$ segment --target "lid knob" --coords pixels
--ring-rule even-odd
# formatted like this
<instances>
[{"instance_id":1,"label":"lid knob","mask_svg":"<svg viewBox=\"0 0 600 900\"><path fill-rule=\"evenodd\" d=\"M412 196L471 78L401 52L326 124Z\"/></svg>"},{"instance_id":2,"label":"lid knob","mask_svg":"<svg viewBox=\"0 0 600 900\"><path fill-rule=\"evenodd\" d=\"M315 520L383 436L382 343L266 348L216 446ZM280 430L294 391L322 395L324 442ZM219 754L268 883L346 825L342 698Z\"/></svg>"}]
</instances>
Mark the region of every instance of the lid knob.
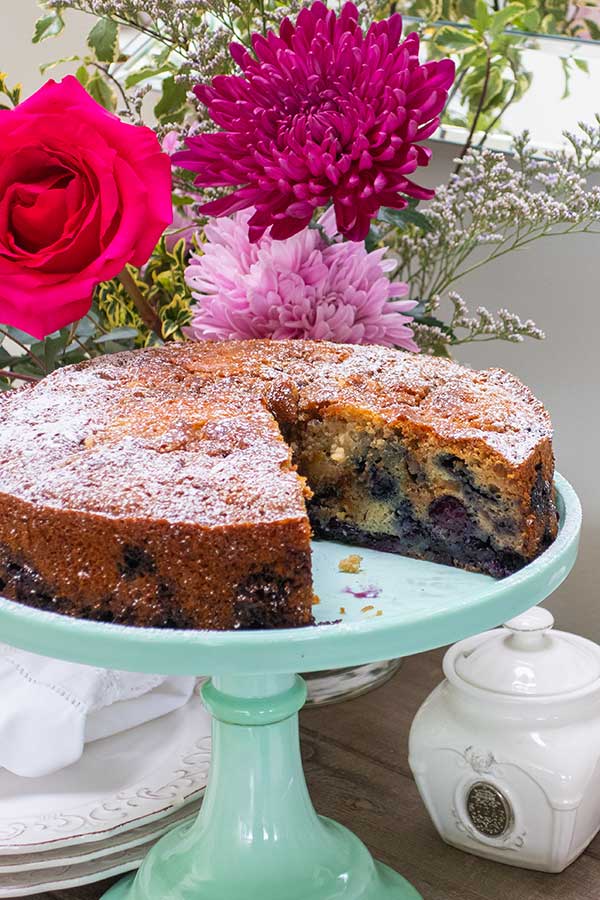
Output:
<instances>
[{"instance_id":1,"label":"lid knob","mask_svg":"<svg viewBox=\"0 0 600 900\"><path fill-rule=\"evenodd\" d=\"M537 607L508 621L502 629L496 629L458 643L446 655L444 666L447 678L459 687L470 685L488 693L514 697L560 698L578 690L594 688L600 695L600 646L576 635L551 630L554 623L553 615L547 610Z\"/></svg>"},{"instance_id":2,"label":"lid knob","mask_svg":"<svg viewBox=\"0 0 600 900\"><path fill-rule=\"evenodd\" d=\"M545 642L545 637L554 624L554 618L550 611L541 607L534 607L506 622L503 627L510 631L511 635L508 640L513 647L521 649L533 649L540 648Z\"/></svg>"}]
</instances>

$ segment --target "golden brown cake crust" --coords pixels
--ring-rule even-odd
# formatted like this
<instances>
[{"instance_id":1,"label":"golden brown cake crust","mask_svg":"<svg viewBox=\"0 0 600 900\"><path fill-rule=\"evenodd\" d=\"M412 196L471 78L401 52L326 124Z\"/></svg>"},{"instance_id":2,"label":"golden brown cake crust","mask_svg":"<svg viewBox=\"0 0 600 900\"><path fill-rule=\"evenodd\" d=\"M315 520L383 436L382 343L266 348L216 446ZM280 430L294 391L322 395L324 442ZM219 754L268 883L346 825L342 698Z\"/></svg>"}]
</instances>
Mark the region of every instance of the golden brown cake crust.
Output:
<instances>
[{"instance_id":1,"label":"golden brown cake crust","mask_svg":"<svg viewBox=\"0 0 600 900\"><path fill-rule=\"evenodd\" d=\"M372 347L306 342L245 341L241 342L182 344L109 356L55 372L32 390L0 396L0 589L8 597L70 614L140 625L207 628L258 627L306 624L311 621L310 532L305 503L308 488L293 466L291 450L281 435L314 417L337 417L399 430L418 458L430 444L477 466L513 496L522 512L520 551L527 560L540 552L542 537L556 534L555 516L531 508L536 480L552 481L551 421L543 407L517 379L499 370L474 372L449 361Z\"/></svg>"}]
</instances>

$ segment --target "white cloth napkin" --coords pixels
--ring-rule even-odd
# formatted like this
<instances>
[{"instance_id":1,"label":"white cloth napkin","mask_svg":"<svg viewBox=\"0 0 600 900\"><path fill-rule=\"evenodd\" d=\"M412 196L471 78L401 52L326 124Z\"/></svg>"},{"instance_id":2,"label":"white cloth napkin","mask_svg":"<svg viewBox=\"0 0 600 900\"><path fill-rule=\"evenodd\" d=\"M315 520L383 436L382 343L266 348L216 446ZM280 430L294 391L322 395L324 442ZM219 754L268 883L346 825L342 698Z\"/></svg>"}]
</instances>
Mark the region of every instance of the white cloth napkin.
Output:
<instances>
[{"instance_id":1,"label":"white cloth napkin","mask_svg":"<svg viewBox=\"0 0 600 900\"><path fill-rule=\"evenodd\" d=\"M81 757L86 742L93 741L134 727L177 709L188 701L194 689L195 678L139 674L103 669L55 660L0 644L0 765L19 776L37 777L49 774L74 763Z\"/></svg>"}]
</instances>

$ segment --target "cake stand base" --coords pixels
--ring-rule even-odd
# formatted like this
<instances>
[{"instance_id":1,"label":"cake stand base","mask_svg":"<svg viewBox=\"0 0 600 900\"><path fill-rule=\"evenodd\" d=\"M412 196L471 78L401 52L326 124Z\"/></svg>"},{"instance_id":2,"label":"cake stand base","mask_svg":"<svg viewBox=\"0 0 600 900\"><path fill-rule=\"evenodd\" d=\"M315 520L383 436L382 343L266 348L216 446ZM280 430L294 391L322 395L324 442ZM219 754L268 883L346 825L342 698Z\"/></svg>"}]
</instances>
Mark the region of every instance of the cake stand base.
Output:
<instances>
[{"instance_id":1,"label":"cake stand base","mask_svg":"<svg viewBox=\"0 0 600 900\"><path fill-rule=\"evenodd\" d=\"M364 844L346 828L316 814L309 797L302 769L298 729L298 712L306 700L306 685L300 677L291 675L255 676L228 675L214 678L202 687L203 698L213 717L212 763L209 783L198 819L167 834L149 852L137 874L118 883L104 895L104 900L420 900L420 895L403 878L384 865L374 861Z\"/></svg>"},{"instance_id":2,"label":"cake stand base","mask_svg":"<svg viewBox=\"0 0 600 900\"><path fill-rule=\"evenodd\" d=\"M263 878L234 894L230 893L228 885L197 885L182 893L179 885L170 886L162 884L162 894L154 893L145 896L159 897L163 900L169 900L183 896L200 900L215 900L242 900L288 900L292 897L296 900L351 900L422 900L422 896L400 875L381 862L373 861L373 869L372 876L367 883L353 879L352 884L338 883L333 892L323 893L317 884L307 882L303 885L293 885L288 882L275 885L267 874L263 872ZM102 900L130 900L143 896L135 890L136 875L130 875L123 878L103 895Z\"/></svg>"},{"instance_id":3,"label":"cake stand base","mask_svg":"<svg viewBox=\"0 0 600 900\"><path fill-rule=\"evenodd\" d=\"M366 890L359 894L349 891L345 891L341 885L337 893L327 895L334 900L344 898L360 900L422 900L421 895L400 875L382 863L374 861L375 876L371 885ZM289 896L300 897L295 892L292 896L288 883L283 888L271 885L266 877L255 889L240 895L249 900L288 900ZM128 900L137 895L132 892L136 876L131 875L122 879L103 895L102 900ZM199 887L194 894L188 894L199 900L217 896L222 900L238 900L238 895L234 897L229 894L205 894ZM312 892L303 895L304 900L320 900L324 895ZM181 896L176 892L163 893L163 900L171 900L171 898ZM311 886L306 889L310 892L315 889Z\"/></svg>"}]
</instances>

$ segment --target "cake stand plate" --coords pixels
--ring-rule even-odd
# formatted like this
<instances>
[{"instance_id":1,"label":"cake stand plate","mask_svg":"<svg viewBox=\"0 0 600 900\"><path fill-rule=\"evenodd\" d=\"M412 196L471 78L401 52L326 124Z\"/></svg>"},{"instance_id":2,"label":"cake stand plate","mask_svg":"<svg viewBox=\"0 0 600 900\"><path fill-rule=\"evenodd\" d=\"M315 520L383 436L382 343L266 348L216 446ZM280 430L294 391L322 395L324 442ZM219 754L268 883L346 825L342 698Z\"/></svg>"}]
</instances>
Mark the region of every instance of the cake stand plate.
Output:
<instances>
[{"instance_id":1,"label":"cake stand plate","mask_svg":"<svg viewBox=\"0 0 600 900\"><path fill-rule=\"evenodd\" d=\"M580 503L570 485L558 475L556 481L560 525L558 537L547 551L521 571L500 581L448 567L363 549L362 571L357 576L339 572L338 563L349 551L347 546L316 541L313 551L315 589L321 602L314 608L320 627L276 630L218 632L141 629L84 621L35 610L0 598L0 628L4 641L45 655L114 668L170 674L211 674L202 695L213 718L212 760L208 787L199 817L162 838L148 854L136 876L125 879L106 893L105 900L418 900L419 895L401 876L374 860L360 840L341 825L316 815L307 791L300 760L297 713L306 699L306 684L294 673L355 665L424 651L478 633L509 619L546 598L564 580L575 560L581 521Z\"/></svg>"}]
</instances>

